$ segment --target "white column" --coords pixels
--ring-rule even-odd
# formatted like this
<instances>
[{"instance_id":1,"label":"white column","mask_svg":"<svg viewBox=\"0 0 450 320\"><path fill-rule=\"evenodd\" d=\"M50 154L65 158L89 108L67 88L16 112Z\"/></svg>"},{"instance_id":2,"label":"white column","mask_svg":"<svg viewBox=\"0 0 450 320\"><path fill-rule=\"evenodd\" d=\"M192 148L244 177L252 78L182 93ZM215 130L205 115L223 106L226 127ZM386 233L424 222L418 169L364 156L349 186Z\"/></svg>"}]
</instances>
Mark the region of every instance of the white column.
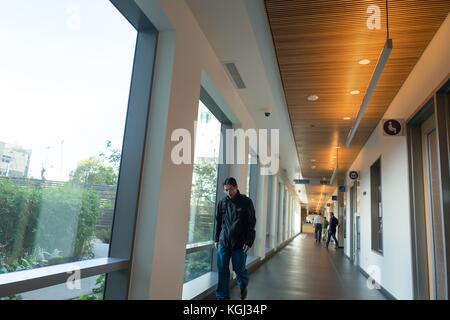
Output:
<instances>
[{"instance_id":1,"label":"white column","mask_svg":"<svg viewBox=\"0 0 450 320\"><path fill-rule=\"evenodd\" d=\"M289 237L290 219L290 201L291 197L290 196L289 189L287 189L286 206L286 220L285 218L286 224L284 237L286 241Z\"/></svg>"},{"instance_id":2,"label":"white column","mask_svg":"<svg viewBox=\"0 0 450 320\"><path fill-rule=\"evenodd\" d=\"M270 240L270 246L271 248L275 248L277 244L277 237L278 223L279 207L278 203L280 190L278 190L278 180L276 176L273 176L272 181L272 194L268 196L272 196L271 211L270 236L269 238Z\"/></svg>"},{"instance_id":3,"label":"white column","mask_svg":"<svg viewBox=\"0 0 450 320\"><path fill-rule=\"evenodd\" d=\"M258 174L258 184L257 197L255 206L257 223L256 224L256 238L255 240L253 254L262 258L265 256L265 249L267 218L267 176Z\"/></svg>"},{"instance_id":4,"label":"white column","mask_svg":"<svg viewBox=\"0 0 450 320\"><path fill-rule=\"evenodd\" d=\"M283 229L283 206L284 188L282 183L281 186L279 189L279 195L280 199L279 203L278 218L279 223L278 225L277 244L277 246L281 244L283 241L283 237L282 233Z\"/></svg>"},{"instance_id":5,"label":"white column","mask_svg":"<svg viewBox=\"0 0 450 320\"><path fill-rule=\"evenodd\" d=\"M149 128L142 179L141 198L136 228L132 270L132 277L130 281L130 299L181 299L184 279L184 264L187 239L193 164L176 165L171 161L171 148L175 145L171 140L171 134L175 129L184 128L190 131L193 144L194 122L197 118L200 80L200 66L193 63L186 63L186 53L183 49L187 44L175 44L175 34L171 32L164 32L159 34L157 57L155 65L156 73L153 90L149 121ZM175 183L180 180L184 183Z\"/></svg>"}]
</instances>

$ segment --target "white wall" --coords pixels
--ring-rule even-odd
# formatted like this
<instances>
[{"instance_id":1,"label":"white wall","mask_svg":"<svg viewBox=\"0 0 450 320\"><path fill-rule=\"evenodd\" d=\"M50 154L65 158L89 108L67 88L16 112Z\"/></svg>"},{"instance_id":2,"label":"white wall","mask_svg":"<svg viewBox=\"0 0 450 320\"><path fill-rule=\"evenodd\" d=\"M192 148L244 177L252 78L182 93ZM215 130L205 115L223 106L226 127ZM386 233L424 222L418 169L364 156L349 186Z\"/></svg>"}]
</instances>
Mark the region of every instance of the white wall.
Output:
<instances>
[{"instance_id":1,"label":"white wall","mask_svg":"<svg viewBox=\"0 0 450 320\"><path fill-rule=\"evenodd\" d=\"M413 299L412 278L412 263L410 221L410 208L407 145L406 137L386 137L382 135L381 126L379 123L352 165L349 170L360 170L360 192L366 192L366 196L360 195L360 205L358 209L361 216L361 266L366 272L371 273L374 266L381 269L379 280L381 285L398 299ZM399 118L408 119L418 110L449 76L450 72L450 14L429 45L387 110L383 118ZM382 199L384 227L383 236L384 251L382 256L371 251L371 219L370 186L370 165L381 156ZM347 217L350 217L350 203L347 199ZM346 228L350 228L350 222L348 218ZM347 242L346 254L349 254ZM351 233L347 230L347 237Z\"/></svg>"}]
</instances>

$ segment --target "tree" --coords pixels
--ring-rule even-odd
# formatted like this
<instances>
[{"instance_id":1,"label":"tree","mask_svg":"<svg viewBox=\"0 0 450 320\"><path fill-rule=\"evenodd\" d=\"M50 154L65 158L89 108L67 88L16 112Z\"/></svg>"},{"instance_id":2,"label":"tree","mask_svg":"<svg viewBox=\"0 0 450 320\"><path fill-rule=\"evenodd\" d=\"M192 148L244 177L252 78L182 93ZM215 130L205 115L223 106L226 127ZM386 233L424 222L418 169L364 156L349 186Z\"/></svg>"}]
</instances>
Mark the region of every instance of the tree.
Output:
<instances>
[{"instance_id":1,"label":"tree","mask_svg":"<svg viewBox=\"0 0 450 320\"><path fill-rule=\"evenodd\" d=\"M195 204L198 206L214 206L215 202L216 195L217 181L217 165L213 162L203 161L200 163L194 165L194 181L192 193L193 196L192 199L195 199Z\"/></svg>"},{"instance_id":2,"label":"tree","mask_svg":"<svg viewBox=\"0 0 450 320\"><path fill-rule=\"evenodd\" d=\"M105 152L101 152L98 157L101 162L105 164L107 163L112 166L116 174L118 174L121 158L121 150L119 149L114 149L110 146L112 146L112 142L108 139L106 145L106 150Z\"/></svg>"},{"instance_id":3,"label":"tree","mask_svg":"<svg viewBox=\"0 0 450 320\"><path fill-rule=\"evenodd\" d=\"M204 160L194 165L194 182L192 188L191 206L195 209L196 214L191 217L192 221L195 225L193 239L194 242L211 240L213 233L214 214L217 184L217 164L213 161Z\"/></svg>"},{"instance_id":4,"label":"tree","mask_svg":"<svg viewBox=\"0 0 450 320\"><path fill-rule=\"evenodd\" d=\"M108 167L100 161L96 159L91 157L90 159L80 161L76 169L70 173L70 181L80 184L87 184L89 185L96 184L113 185L117 183L117 174L112 167Z\"/></svg>"}]
</instances>

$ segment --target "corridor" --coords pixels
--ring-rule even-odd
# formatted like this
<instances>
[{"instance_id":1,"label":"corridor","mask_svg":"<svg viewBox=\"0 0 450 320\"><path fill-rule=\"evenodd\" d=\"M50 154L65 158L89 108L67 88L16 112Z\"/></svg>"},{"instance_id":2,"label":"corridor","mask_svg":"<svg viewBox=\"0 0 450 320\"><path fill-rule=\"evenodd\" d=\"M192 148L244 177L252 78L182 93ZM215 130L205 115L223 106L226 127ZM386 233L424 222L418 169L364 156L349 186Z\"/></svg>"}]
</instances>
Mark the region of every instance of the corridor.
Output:
<instances>
[{"instance_id":1,"label":"corridor","mask_svg":"<svg viewBox=\"0 0 450 320\"><path fill-rule=\"evenodd\" d=\"M312 234L302 234L297 237L280 252L270 259L250 275L250 279L247 299L252 300L330 300L383 300L387 299L377 290L372 290L367 287L367 280L358 270L344 255L342 249L335 250L332 244L326 249L323 244L317 245ZM235 286L231 291L231 300L239 299L240 290Z\"/></svg>"},{"instance_id":2,"label":"corridor","mask_svg":"<svg viewBox=\"0 0 450 320\"><path fill-rule=\"evenodd\" d=\"M237 255L236 270L251 269L247 299L255 301L286 300L296 308L300 300L392 300L450 300L450 0L367 1L345 0L104 0L0 1L0 110L0 303L4 300L154 300L185 301L214 300L217 286L238 305L244 305L237 286L226 291L228 259L216 260L217 251ZM335 232L340 249L314 243L314 228ZM231 250L248 250L248 257Z\"/></svg>"}]
</instances>

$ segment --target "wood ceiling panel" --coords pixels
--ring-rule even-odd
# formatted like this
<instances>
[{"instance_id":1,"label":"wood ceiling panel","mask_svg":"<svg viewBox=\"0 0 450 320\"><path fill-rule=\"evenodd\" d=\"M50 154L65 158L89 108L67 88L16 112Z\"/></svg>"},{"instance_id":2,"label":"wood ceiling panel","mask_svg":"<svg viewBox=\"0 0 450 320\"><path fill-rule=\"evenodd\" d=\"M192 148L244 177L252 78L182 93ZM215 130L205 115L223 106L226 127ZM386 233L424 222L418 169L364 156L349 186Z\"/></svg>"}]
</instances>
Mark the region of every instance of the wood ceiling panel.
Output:
<instances>
[{"instance_id":1,"label":"wood ceiling panel","mask_svg":"<svg viewBox=\"0 0 450 320\"><path fill-rule=\"evenodd\" d=\"M405 0L389 1L389 32L393 42L393 50L385 67L350 148L344 148L346 139L360 106L386 39L386 1L328 0L265 0L266 8L278 61L282 81L301 165L302 175L306 178L319 178L332 175L331 158L336 151L335 147L340 144L339 154L339 165L342 178L375 127L450 10L450 0ZM367 26L368 5L376 4L381 9L381 29L370 30ZM319 191L316 186L308 186L308 199ZM306 100L309 95L316 95L320 98L314 102ZM362 59L368 59L372 62L366 66L357 63ZM360 95L349 95L350 90L360 90ZM311 159L315 159L316 168L312 169ZM349 116L350 120L342 120Z\"/></svg>"}]
</instances>

